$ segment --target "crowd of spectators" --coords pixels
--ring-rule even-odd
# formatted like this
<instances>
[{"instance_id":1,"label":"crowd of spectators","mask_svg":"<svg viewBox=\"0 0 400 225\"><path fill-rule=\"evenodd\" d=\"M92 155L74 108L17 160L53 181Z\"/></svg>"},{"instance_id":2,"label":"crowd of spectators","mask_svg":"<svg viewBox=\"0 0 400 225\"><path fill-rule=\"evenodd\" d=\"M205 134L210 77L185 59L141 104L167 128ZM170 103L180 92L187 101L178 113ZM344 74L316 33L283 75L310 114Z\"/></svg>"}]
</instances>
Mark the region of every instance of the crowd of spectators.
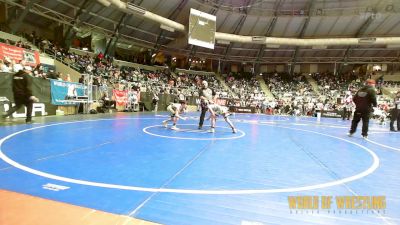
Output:
<instances>
[{"instance_id":1,"label":"crowd of spectators","mask_svg":"<svg viewBox=\"0 0 400 225\"><path fill-rule=\"evenodd\" d=\"M39 49L61 61L81 73L93 75L89 82L105 91L109 87L114 88L119 84L130 83L132 87L143 89L154 94L171 94L182 100L191 96L198 96L198 91L202 81L207 81L211 89L215 91L218 98L232 99L227 104L245 107L254 106L261 112L272 114L307 115L313 115L316 110L334 110L344 108L344 99L358 89L362 84L361 80L355 76L334 76L328 73L315 73L311 75L318 85L317 93L303 75L290 76L286 73L271 73L262 75L275 99L267 99L256 77L242 77L231 74L227 75L225 81L231 90L226 89L215 76L187 74L183 73L175 74L167 69L163 71L148 71L130 67L119 67L113 64L113 59L101 53L93 57L88 54L82 55L67 51L56 43L38 37L33 31L26 39L36 45ZM19 62L6 57L0 61L0 72L18 72L21 68L32 72L32 76L38 77L71 81L70 75L44 70L43 66L39 65L33 67L23 60ZM31 49L31 44L20 41L13 43L8 40L3 40L6 44ZM400 87L400 82L382 82L382 86L396 89ZM383 109L388 107L390 100L382 99L379 107ZM83 83L88 81L82 76L79 82Z\"/></svg>"},{"instance_id":2,"label":"crowd of spectators","mask_svg":"<svg viewBox=\"0 0 400 225\"><path fill-rule=\"evenodd\" d=\"M225 81L231 89L234 94L233 99L236 99L234 105L243 106L241 107L254 106L260 108L262 103L266 98L265 94L261 89L259 82L254 76L250 77L243 77L241 78L230 74L226 77Z\"/></svg>"},{"instance_id":3,"label":"crowd of spectators","mask_svg":"<svg viewBox=\"0 0 400 225\"><path fill-rule=\"evenodd\" d=\"M279 73L265 74L264 79L270 90L276 99L286 99L296 97L309 98L316 97L313 90L311 86L305 78L304 76L300 75L296 75L292 77L285 73L278 74Z\"/></svg>"},{"instance_id":4,"label":"crowd of spectators","mask_svg":"<svg viewBox=\"0 0 400 225\"><path fill-rule=\"evenodd\" d=\"M153 92L160 93L167 93L175 95L182 100L183 96L189 97L192 96L198 96L198 91L201 86L202 81L207 81L210 88L214 90L218 98L227 98L232 97L228 94L228 90L224 89L221 84L219 80L217 80L215 76L205 75L196 75L192 74L180 73L175 76L168 76L168 73L158 73L148 72L147 77L143 83L146 87Z\"/></svg>"},{"instance_id":5,"label":"crowd of spectators","mask_svg":"<svg viewBox=\"0 0 400 225\"><path fill-rule=\"evenodd\" d=\"M55 73L55 72L51 70L47 72L45 72L44 66L40 65L32 66L32 65L28 63L24 60L19 61L13 60L7 57L5 57L2 61L0 58L0 72L11 73L18 72L18 71L23 69L30 72L33 77L43 78L48 79L64 79L68 78L61 73Z\"/></svg>"},{"instance_id":6,"label":"crowd of spectators","mask_svg":"<svg viewBox=\"0 0 400 225\"><path fill-rule=\"evenodd\" d=\"M331 108L335 106L327 104L322 105L323 100L313 91L312 87L303 75L290 76L286 73L278 73L276 72L274 73L263 74L263 77L271 92L274 96L276 100L267 100L263 102L262 107L263 111L265 111L270 114L278 114L301 115L311 115L315 112L316 108L324 108L322 107Z\"/></svg>"},{"instance_id":7,"label":"crowd of spectators","mask_svg":"<svg viewBox=\"0 0 400 225\"><path fill-rule=\"evenodd\" d=\"M396 90L400 89L400 81L384 81L383 83L382 81L382 86L387 88L396 89L398 89Z\"/></svg>"},{"instance_id":8,"label":"crowd of spectators","mask_svg":"<svg viewBox=\"0 0 400 225\"><path fill-rule=\"evenodd\" d=\"M311 75L318 85L318 91L320 95L326 102L330 102L332 103L337 101L338 99L343 98L347 95L356 93L354 92L363 86L363 82L362 78L353 77L349 76L335 76L330 73L313 73Z\"/></svg>"}]
</instances>

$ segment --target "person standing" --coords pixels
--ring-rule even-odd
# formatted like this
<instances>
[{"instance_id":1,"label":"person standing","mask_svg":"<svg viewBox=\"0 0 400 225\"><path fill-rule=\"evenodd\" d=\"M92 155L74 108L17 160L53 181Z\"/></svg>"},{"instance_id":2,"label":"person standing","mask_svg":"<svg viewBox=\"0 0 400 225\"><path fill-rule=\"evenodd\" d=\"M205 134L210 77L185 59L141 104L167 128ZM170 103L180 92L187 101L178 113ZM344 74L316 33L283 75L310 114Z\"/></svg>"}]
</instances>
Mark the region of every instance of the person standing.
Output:
<instances>
[{"instance_id":1,"label":"person standing","mask_svg":"<svg viewBox=\"0 0 400 225\"><path fill-rule=\"evenodd\" d=\"M198 129L202 129L202 128L207 110L208 112L208 106L207 108L208 102L209 101L213 101L213 99L215 96L216 95L214 91L209 88L208 89L208 85L207 81L202 81L202 87L199 92L200 102L201 112L200 116Z\"/></svg>"},{"instance_id":2,"label":"person standing","mask_svg":"<svg viewBox=\"0 0 400 225\"><path fill-rule=\"evenodd\" d=\"M346 95L344 101L343 107L343 111L342 120L345 120L347 117L347 120L351 120L350 119L352 113L353 105L354 104L353 101L352 96L350 90Z\"/></svg>"},{"instance_id":3,"label":"person standing","mask_svg":"<svg viewBox=\"0 0 400 225\"><path fill-rule=\"evenodd\" d=\"M32 113L33 103L39 101L39 99L34 96L33 96L31 88L31 78L29 74L24 70L20 70L20 71L14 74L12 82L12 87L14 98L15 106L10 109L7 113L2 116L4 120L7 116L10 116L22 106L24 105L27 107L26 114L26 123L31 123L32 121L31 116L32 118Z\"/></svg>"},{"instance_id":4,"label":"person standing","mask_svg":"<svg viewBox=\"0 0 400 225\"><path fill-rule=\"evenodd\" d=\"M390 124L390 131L396 131L394 127L394 123L397 119L397 130L399 133L400 129L400 91L398 91L394 99L394 107L391 109L390 114L391 119Z\"/></svg>"},{"instance_id":5,"label":"person standing","mask_svg":"<svg viewBox=\"0 0 400 225\"><path fill-rule=\"evenodd\" d=\"M159 99L157 91L154 91L153 94L152 101L153 107L153 111L156 112L157 112L158 108L158 103Z\"/></svg>"},{"instance_id":6,"label":"person standing","mask_svg":"<svg viewBox=\"0 0 400 225\"><path fill-rule=\"evenodd\" d=\"M366 82L366 85L359 90L357 92L353 98L353 102L355 103L356 107L353 118L350 130L348 135L351 137L356 131L359 122L362 120L362 135L364 139L368 138L368 132L370 115L373 111L373 107L377 106L376 92L374 87L376 82L372 79L368 79Z\"/></svg>"}]
</instances>

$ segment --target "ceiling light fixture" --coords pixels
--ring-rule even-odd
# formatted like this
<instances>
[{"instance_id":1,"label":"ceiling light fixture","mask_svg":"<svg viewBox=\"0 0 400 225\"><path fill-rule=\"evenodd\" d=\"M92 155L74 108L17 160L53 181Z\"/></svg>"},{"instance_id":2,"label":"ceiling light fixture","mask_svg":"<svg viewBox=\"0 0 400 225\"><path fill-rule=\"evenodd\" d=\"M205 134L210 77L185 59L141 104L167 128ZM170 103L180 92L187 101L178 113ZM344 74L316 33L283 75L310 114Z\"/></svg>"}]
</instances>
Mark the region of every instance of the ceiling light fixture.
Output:
<instances>
[{"instance_id":1,"label":"ceiling light fixture","mask_svg":"<svg viewBox=\"0 0 400 225\"><path fill-rule=\"evenodd\" d=\"M137 14L144 15L146 11L146 9L136 5L128 2L126 5L128 9L132 11Z\"/></svg>"}]
</instances>

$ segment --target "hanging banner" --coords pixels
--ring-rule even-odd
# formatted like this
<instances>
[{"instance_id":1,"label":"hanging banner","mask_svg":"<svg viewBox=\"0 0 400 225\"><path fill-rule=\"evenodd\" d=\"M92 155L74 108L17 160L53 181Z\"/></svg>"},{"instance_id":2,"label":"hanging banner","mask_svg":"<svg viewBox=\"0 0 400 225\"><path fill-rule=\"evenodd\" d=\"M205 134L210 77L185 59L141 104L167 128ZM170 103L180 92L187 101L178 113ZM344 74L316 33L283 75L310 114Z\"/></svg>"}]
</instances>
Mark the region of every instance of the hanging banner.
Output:
<instances>
[{"instance_id":1,"label":"hanging banner","mask_svg":"<svg viewBox=\"0 0 400 225\"><path fill-rule=\"evenodd\" d=\"M31 66L35 66L39 64L40 64L39 53L36 51L34 51L14 46L9 45L2 43L0 43L0 59L4 60L4 58L8 58L17 62L22 61L20 60L25 60L27 65Z\"/></svg>"},{"instance_id":2,"label":"hanging banner","mask_svg":"<svg viewBox=\"0 0 400 225\"><path fill-rule=\"evenodd\" d=\"M126 106L126 105L128 101L128 91L126 90L122 91L114 89L113 92L113 98L116 102L117 106Z\"/></svg>"},{"instance_id":3,"label":"hanging banner","mask_svg":"<svg viewBox=\"0 0 400 225\"><path fill-rule=\"evenodd\" d=\"M77 98L79 96L83 96L84 94L84 85L80 84L81 83L68 82L56 80L50 80L51 102L54 105L74 105L79 104L72 101Z\"/></svg>"}]
</instances>

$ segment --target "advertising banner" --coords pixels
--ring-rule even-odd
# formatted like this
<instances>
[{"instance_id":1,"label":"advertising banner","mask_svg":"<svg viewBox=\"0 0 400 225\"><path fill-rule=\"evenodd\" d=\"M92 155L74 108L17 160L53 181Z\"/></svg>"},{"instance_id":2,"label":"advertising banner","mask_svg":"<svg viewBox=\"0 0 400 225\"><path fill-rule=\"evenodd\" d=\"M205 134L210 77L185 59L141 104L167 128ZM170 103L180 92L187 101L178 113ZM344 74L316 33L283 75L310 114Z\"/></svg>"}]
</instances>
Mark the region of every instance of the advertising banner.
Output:
<instances>
[{"instance_id":1,"label":"advertising banner","mask_svg":"<svg viewBox=\"0 0 400 225\"><path fill-rule=\"evenodd\" d=\"M322 117L333 118L341 118L342 116L342 111L336 110L333 110L329 111L322 111Z\"/></svg>"},{"instance_id":2,"label":"advertising banner","mask_svg":"<svg viewBox=\"0 0 400 225\"><path fill-rule=\"evenodd\" d=\"M20 60L25 60L27 65L34 66L40 64L39 53L36 51L34 51L9 45L2 43L0 43L0 59L4 60L4 58L8 58L17 62L22 61Z\"/></svg>"},{"instance_id":3,"label":"advertising banner","mask_svg":"<svg viewBox=\"0 0 400 225\"><path fill-rule=\"evenodd\" d=\"M54 105L74 105L78 103L73 103L72 104L71 99L75 99L79 96L83 96L84 94L84 87L82 84L78 83L61 81L57 80L50 80L50 84L51 88L50 87L51 95L51 103Z\"/></svg>"},{"instance_id":4,"label":"advertising banner","mask_svg":"<svg viewBox=\"0 0 400 225\"><path fill-rule=\"evenodd\" d=\"M230 108L229 106L229 111L239 113L255 113L256 111L255 107L245 107L231 106Z\"/></svg>"},{"instance_id":5,"label":"advertising banner","mask_svg":"<svg viewBox=\"0 0 400 225\"><path fill-rule=\"evenodd\" d=\"M118 90L114 89L113 92L113 98L116 102L117 106L126 106L126 105L128 101L128 92L127 90L123 91Z\"/></svg>"}]
</instances>

